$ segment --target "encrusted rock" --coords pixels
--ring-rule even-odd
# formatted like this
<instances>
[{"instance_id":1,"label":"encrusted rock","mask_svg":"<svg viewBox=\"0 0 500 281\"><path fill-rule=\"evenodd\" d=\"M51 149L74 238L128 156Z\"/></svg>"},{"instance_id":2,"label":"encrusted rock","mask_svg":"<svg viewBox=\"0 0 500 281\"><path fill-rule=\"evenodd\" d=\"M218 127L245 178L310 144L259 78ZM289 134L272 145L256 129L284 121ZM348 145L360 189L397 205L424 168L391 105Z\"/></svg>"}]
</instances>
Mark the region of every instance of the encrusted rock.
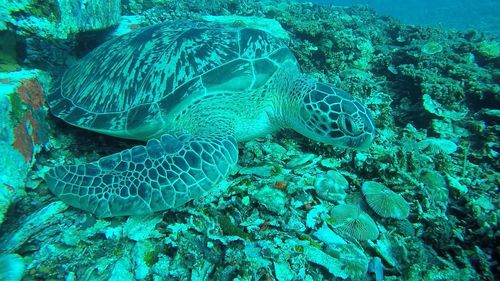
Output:
<instances>
[{"instance_id":1,"label":"encrusted rock","mask_svg":"<svg viewBox=\"0 0 500 281\"><path fill-rule=\"evenodd\" d=\"M343 175L337 171L331 170L324 174L319 174L316 178L314 183L314 187L317 194L320 198L333 202L343 201L346 196L346 191L349 185L347 181Z\"/></svg>"},{"instance_id":2,"label":"encrusted rock","mask_svg":"<svg viewBox=\"0 0 500 281\"><path fill-rule=\"evenodd\" d=\"M270 211L279 215L283 215L287 210L286 206L287 200L285 193L278 189L273 188L268 186L264 186L264 187L258 190L253 196L258 202L266 207Z\"/></svg>"},{"instance_id":3,"label":"encrusted rock","mask_svg":"<svg viewBox=\"0 0 500 281\"><path fill-rule=\"evenodd\" d=\"M109 0L104 2L99 0L67 0L25 1L7 0L4 7L6 8L2 17L2 23L0 23L0 30L5 30L10 28L20 35L34 35L44 38L49 38L66 39L70 34L107 28L116 25L120 19L121 9L119 0Z\"/></svg>"},{"instance_id":4,"label":"encrusted rock","mask_svg":"<svg viewBox=\"0 0 500 281\"><path fill-rule=\"evenodd\" d=\"M23 193L26 179L36 155L48 141L47 111L44 107L44 94L48 87L49 77L45 72L35 70L6 73L0 73L0 168L0 214L0 223L3 222L3 217L10 203Z\"/></svg>"},{"instance_id":5,"label":"encrusted rock","mask_svg":"<svg viewBox=\"0 0 500 281\"><path fill-rule=\"evenodd\" d=\"M295 169L303 167L311 163L316 157L316 155L312 154L305 154L298 156L291 159L285 166L286 168L291 169Z\"/></svg>"}]
</instances>

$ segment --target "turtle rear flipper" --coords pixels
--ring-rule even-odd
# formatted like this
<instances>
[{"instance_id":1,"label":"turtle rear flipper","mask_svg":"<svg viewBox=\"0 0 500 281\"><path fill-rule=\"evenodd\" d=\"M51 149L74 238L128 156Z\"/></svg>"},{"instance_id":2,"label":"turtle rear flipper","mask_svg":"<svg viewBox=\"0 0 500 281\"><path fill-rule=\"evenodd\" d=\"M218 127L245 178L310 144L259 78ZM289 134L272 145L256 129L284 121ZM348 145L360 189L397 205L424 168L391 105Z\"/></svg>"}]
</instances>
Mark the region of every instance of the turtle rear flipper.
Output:
<instances>
[{"instance_id":1,"label":"turtle rear flipper","mask_svg":"<svg viewBox=\"0 0 500 281\"><path fill-rule=\"evenodd\" d=\"M97 161L87 164L55 167L49 171L46 177L50 190L62 200L69 205L92 212L100 217L146 214L179 206L193 199L199 198L206 191L228 175L230 169L237 161L238 152L236 140L232 136L213 134L206 137L193 137L186 135L175 137L171 135L163 135L159 140L155 139L149 141L145 146L141 145L103 158Z\"/></svg>"}]
</instances>

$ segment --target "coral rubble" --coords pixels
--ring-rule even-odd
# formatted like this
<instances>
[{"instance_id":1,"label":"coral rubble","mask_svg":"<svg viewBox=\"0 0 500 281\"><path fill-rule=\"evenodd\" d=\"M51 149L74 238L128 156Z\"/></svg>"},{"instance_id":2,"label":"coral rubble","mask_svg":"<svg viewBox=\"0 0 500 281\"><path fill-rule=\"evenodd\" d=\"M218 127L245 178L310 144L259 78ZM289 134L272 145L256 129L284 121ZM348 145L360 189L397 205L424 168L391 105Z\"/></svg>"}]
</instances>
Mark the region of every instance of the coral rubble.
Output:
<instances>
[{"instance_id":1,"label":"coral rubble","mask_svg":"<svg viewBox=\"0 0 500 281\"><path fill-rule=\"evenodd\" d=\"M84 32L118 26L112 37L155 22L179 19L207 19L252 26L269 24L287 40L304 71L323 81L327 81L351 92L365 102L373 112L378 134L369 151L346 151L315 143L289 131L241 144L239 165L227 182L207 196L175 210L142 217L98 219L80 210L69 208L52 197L41 179L45 167L62 161L79 163L129 147L131 143L67 127L47 117L43 99L50 80L46 72L26 69L21 52L14 52L16 44L3 44L0 50L0 165L0 276L14 276L12 280L26 279L55 280L289 280L495 280L500 273L499 256L499 196L500 54L499 39L473 30L464 32L401 24L395 19L379 16L366 7L331 7L275 0L263 1L216 0L212 1L107 1L105 6L99 1L25 1L7 1L0 28L2 37L22 43L35 37L48 40L66 38L71 48L82 48L99 40L92 34L80 37ZM77 2L88 6L84 11L75 6ZM259 22L258 17L269 19Z\"/></svg>"}]
</instances>

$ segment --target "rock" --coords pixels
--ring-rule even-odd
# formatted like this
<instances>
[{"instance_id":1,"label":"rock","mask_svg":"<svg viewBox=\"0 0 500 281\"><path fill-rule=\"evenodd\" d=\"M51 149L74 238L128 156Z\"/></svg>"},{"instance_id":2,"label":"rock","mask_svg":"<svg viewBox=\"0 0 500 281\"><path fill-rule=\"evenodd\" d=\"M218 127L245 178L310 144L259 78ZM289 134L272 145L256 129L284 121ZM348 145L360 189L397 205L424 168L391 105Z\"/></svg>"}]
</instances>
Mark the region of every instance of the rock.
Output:
<instances>
[{"instance_id":1,"label":"rock","mask_svg":"<svg viewBox=\"0 0 500 281\"><path fill-rule=\"evenodd\" d=\"M69 206L61 201L56 201L33 213L21 222L16 230L7 234L3 237L1 237L0 249L0 253L8 252L12 252L16 250L25 243L32 237L41 231L51 223L58 220L56 216L66 210Z\"/></svg>"},{"instance_id":2,"label":"rock","mask_svg":"<svg viewBox=\"0 0 500 281\"><path fill-rule=\"evenodd\" d=\"M458 147L455 143L449 140L445 139L432 138L428 138L423 140L418 143L418 148L422 151L427 151L431 154L436 154L440 152L441 152L448 155L452 154L457 151Z\"/></svg>"},{"instance_id":3,"label":"rock","mask_svg":"<svg viewBox=\"0 0 500 281\"><path fill-rule=\"evenodd\" d=\"M306 218L306 225L309 229L310 228L314 229L328 217L328 209L321 205L316 205L307 213Z\"/></svg>"},{"instance_id":4,"label":"rock","mask_svg":"<svg viewBox=\"0 0 500 281\"><path fill-rule=\"evenodd\" d=\"M123 16L121 17L115 30L112 32L111 37L114 37L123 35L135 30L141 27L141 26L145 21L144 17L140 15L134 15L130 16Z\"/></svg>"},{"instance_id":5,"label":"rock","mask_svg":"<svg viewBox=\"0 0 500 281\"><path fill-rule=\"evenodd\" d=\"M319 156L317 159L316 155L312 154L302 154L304 155L297 156L291 159L285 166L288 169L297 169L305 166L309 164L315 160L316 158L316 162L319 161Z\"/></svg>"},{"instance_id":6,"label":"rock","mask_svg":"<svg viewBox=\"0 0 500 281\"><path fill-rule=\"evenodd\" d=\"M154 244L149 240L145 239L137 242L134 246L131 254L132 258L132 262L134 270L134 275L136 280L145 280L148 275L150 274L151 270L150 265L147 264L152 259L156 258L157 252Z\"/></svg>"},{"instance_id":7,"label":"rock","mask_svg":"<svg viewBox=\"0 0 500 281\"><path fill-rule=\"evenodd\" d=\"M133 273L132 275L133 270L132 263L127 257L121 257L114 265L109 279L107 279L111 281L128 280L135 280Z\"/></svg>"},{"instance_id":8,"label":"rock","mask_svg":"<svg viewBox=\"0 0 500 281\"><path fill-rule=\"evenodd\" d=\"M16 254L9 254L5 255L0 255L0 280L18 281L22 279L25 271L25 265L22 257Z\"/></svg>"},{"instance_id":9,"label":"rock","mask_svg":"<svg viewBox=\"0 0 500 281\"><path fill-rule=\"evenodd\" d=\"M162 221L162 216L153 214L152 215L134 216L130 216L127 220L123 225L123 235L134 241L143 241L147 239L154 238L158 238L162 236L156 229L156 225Z\"/></svg>"},{"instance_id":10,"label":"rock","mask_svg":"<svg viewBox=\"0 0 500 281\"><path fill-rule=\"evenodd\" d=\"M324 174L319 174L316 178L314 184L314 188L318 196L322 199L333 202L343 201L346 196L346 192L349 185L347 181L343 175L337 171L331 170Z\"/></svg>"},{"instance_id":11,"label":"rock","mask_svg":"<svg viewBox=\"0 0 500 281\"><path fill-rule=\"evenodd\" d=\"M275 159L281 161L286 156L287 150L282 146L276 143L270 142L272 143L267 143L263 145L263 148L266 153L271 156L272 159Z\"/></svg>"},{"instance_id":12,"label":"rock","mask_svg":"<svg viewBox=\"0 0 500 281\"><path fill-rule=\"evenodd\" d=\"M291 39L290 38L287 31L283 28L279 22L273 19L265 18L253 17L233 15L223 16L214 16L209 15L201 17L205 20L235 26L243 26L262 30L270 33L274 35L275 37L287 40Z\"/></svg>"},{"instance_id":13,"label":"rock","mask_svg":"<svg viewBox=\"0 0 500 281\"><path fill-rule=\"evenodd\" d=\"M154 277L158 277L160 281L161 280L166 280L168 276L169 271L171 262L170 257L167 256L160 253L158 257L158 261L153 265L152 270L153 271L155 275Z\"/></svg>"},{"instance_id":14,"label":"rock","mask_svg":"<svg viewBox=\"0 0 500 281\"><path fill-rule=\"evenodd\" d=\"M302 233L302 232L306 231L306 227L299 217L295 216L291 216L287 223L284 225L284 229L291 231Z\"/></svg>"},{"instance_id":15,"label":"rock","mask_svg":"<svg viewBox=\"0 0 500 281\"><path fill-rule=\"evenodd\" d=\"M286 206L287 200L286 195L282 191L268 186L264 186L264 187L258 190L252 195L258 202L266 207L270 211L279 215L283 215L287 210Z\"/></svg>"},{"instance_id":16,"label":"rock","mask_svg":"<svg viewBox=\"0 0 500 281\"><path fill-rule=\"evenodd\" d=\"M369 241L367 242L370 247L382 258L387 265L391 267L395 267L398 265L398 261L395 257L393 251L394 246L389 239L388 239L384 237L380 239L379 239L374 242L373 241Z\"/></svg>"},{"instance_id":17,"label":"rock","mask_svg":"<svg viewBox=\"0 0 500 281\"><path fill-rule=\"evenodd\" d=\"M460 195L463 195L469 192L469 190L467 186L461 183L459 178L446 174L448 181L449 185L452 189L457 191Z\"/></svg>"},{"instance_id":18,"label":"rock","mask_svg":"<svg viewBox=\"0 0 500 281\"><path fill-rule=\"evenodd\" d=\"M423 94L423 107L429 112L438 116L442 117L446 119L455 120L460 120L464 118L466 114L465 113L446 110L443 105L442 105L438 102L434 100L433 100L431 96L427 94Z\"/></svg>"},{"instance_id":19,"label":"rock","mask_svg":"<svg viewBox=\"0 0 500 281\"><path fill-rule=\"evenodd\" d=\"M282 262L274 262L274 268L276 275L276 279L279 281L289 281L294 280L296 274L293 271L288 263L289 262L284 261Z\"/></svg>"},{"instance_id":20,"label":"rock","mask_svg":"<svg viewBox=\"0 0 500 281\"><path fill-rule=\"evenodd\" d=\"M343 279L347 279L349 276L348 272L343 267L345 266L337 259L336 259L313 246L307 245L304 249L303 253L305 258L307 261L318 265L324 268L333 275L338 278Z\"/></svg>"},{"instance_id":21,"label":"rock","mask_svg":"<svg viewBox=\"0 0 500 281\"><path fill-rule=\"evenodd\" d=\"M375 276L375 281L383 281L384 277L383 268L384 270L383 265L381 259L378 257L373 257L375 258L371 259L368 267L368 272L373 273Z\"/></svg>"},{"instance_id":22,"label":"rock","mask_svg":"<svg viewBox=\"0 0 500 281\"><path fill-rule=\"evenodd\" d=\"M355 166L359 168L360 167L362 167L365 162L366 162L368 158L368 154L366 153L361 152L357 152L355 155Z\"/></svg>"},{"instance_id":23,"label":"rock","mask_svg":"<svg viewBox=\"0 0 500 281\"><path fill-rule=\"evenodd\" d=\"M0 224L4 219L4 215L10 204L24 193L25 182L28 174L34 162L35 156L48 141L49 131L47 124L47 111L44 107L44 95L48 88L49 76L44 72L37 70L0 73L0 167L4 168L0 170Z\"/></svg>"},{"instance_id":24,"label":"rock","mask_svg":"<svg viewBox=\"0 0 500 281\"><path fill-rule=\"evenodd\" d=\"M239 169L239 173L243 175L251 175L260 177L265 178L272 177L273 167L268 165L263 165L265 166L246 167Z\"/></svg>"},{"instance_id":25,"label":"rock","mask_svg":"<svg viewBox=\"0 0 500 281\"><path fill-rule=\"evenodd\" d=\"M334 248L339 245L346 245L347 243L343 238L338 235L332 230L328 227L326 223L323 223L321 227L317 230L313 232L312 231L312 235L320 241L324 243L329 247Z\"/></svg>"},{"instance_id":26,"label":"rock","mask_svg":"<svg viewBox=\"0 0 500 281\"><path fill-rule=\"evenodd\" d=\"M28 1L6 0L5 7L0 25L0 30L11 29L20 35L27 36L33 35L44 38L59 39L66 39L69 35L81 32L103 29L116 25L120 19L121 9L121 1L117 0L109 0L104 3L99 0L66 0Z\"/></svg>"},{"instance_id":27,"label":"rock","mask_svg":"<svg viewBox=\"0 0 500 281\"><path fill-rule=\"evenodd\" d=\"M341 165L341 160L334 158L325 158L320 161L320 165L326 168L331 169L339 168Z\"/></svg>"}]
</instances>

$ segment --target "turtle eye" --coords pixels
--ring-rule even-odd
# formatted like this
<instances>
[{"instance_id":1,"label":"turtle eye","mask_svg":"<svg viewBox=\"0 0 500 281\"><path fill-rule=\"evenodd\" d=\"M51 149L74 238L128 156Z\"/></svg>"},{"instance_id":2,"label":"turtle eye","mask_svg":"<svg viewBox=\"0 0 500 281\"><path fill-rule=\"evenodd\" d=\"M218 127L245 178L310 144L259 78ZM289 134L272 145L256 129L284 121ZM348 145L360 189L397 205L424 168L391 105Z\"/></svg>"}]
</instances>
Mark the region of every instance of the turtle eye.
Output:
<instances>
[{"instance_id":1,"label":"turtle eye","mask_svg":"<svg viewBox=\"0 0 500 281\"><path fill-rule=\"evenodd\" d=\"M352 119L349 116L343 115L340 120L340 126L343 132L349 135L354 136L359 134L360 132L356 125L357 124L354 124Z\"/></svg>"}]
</instances>

